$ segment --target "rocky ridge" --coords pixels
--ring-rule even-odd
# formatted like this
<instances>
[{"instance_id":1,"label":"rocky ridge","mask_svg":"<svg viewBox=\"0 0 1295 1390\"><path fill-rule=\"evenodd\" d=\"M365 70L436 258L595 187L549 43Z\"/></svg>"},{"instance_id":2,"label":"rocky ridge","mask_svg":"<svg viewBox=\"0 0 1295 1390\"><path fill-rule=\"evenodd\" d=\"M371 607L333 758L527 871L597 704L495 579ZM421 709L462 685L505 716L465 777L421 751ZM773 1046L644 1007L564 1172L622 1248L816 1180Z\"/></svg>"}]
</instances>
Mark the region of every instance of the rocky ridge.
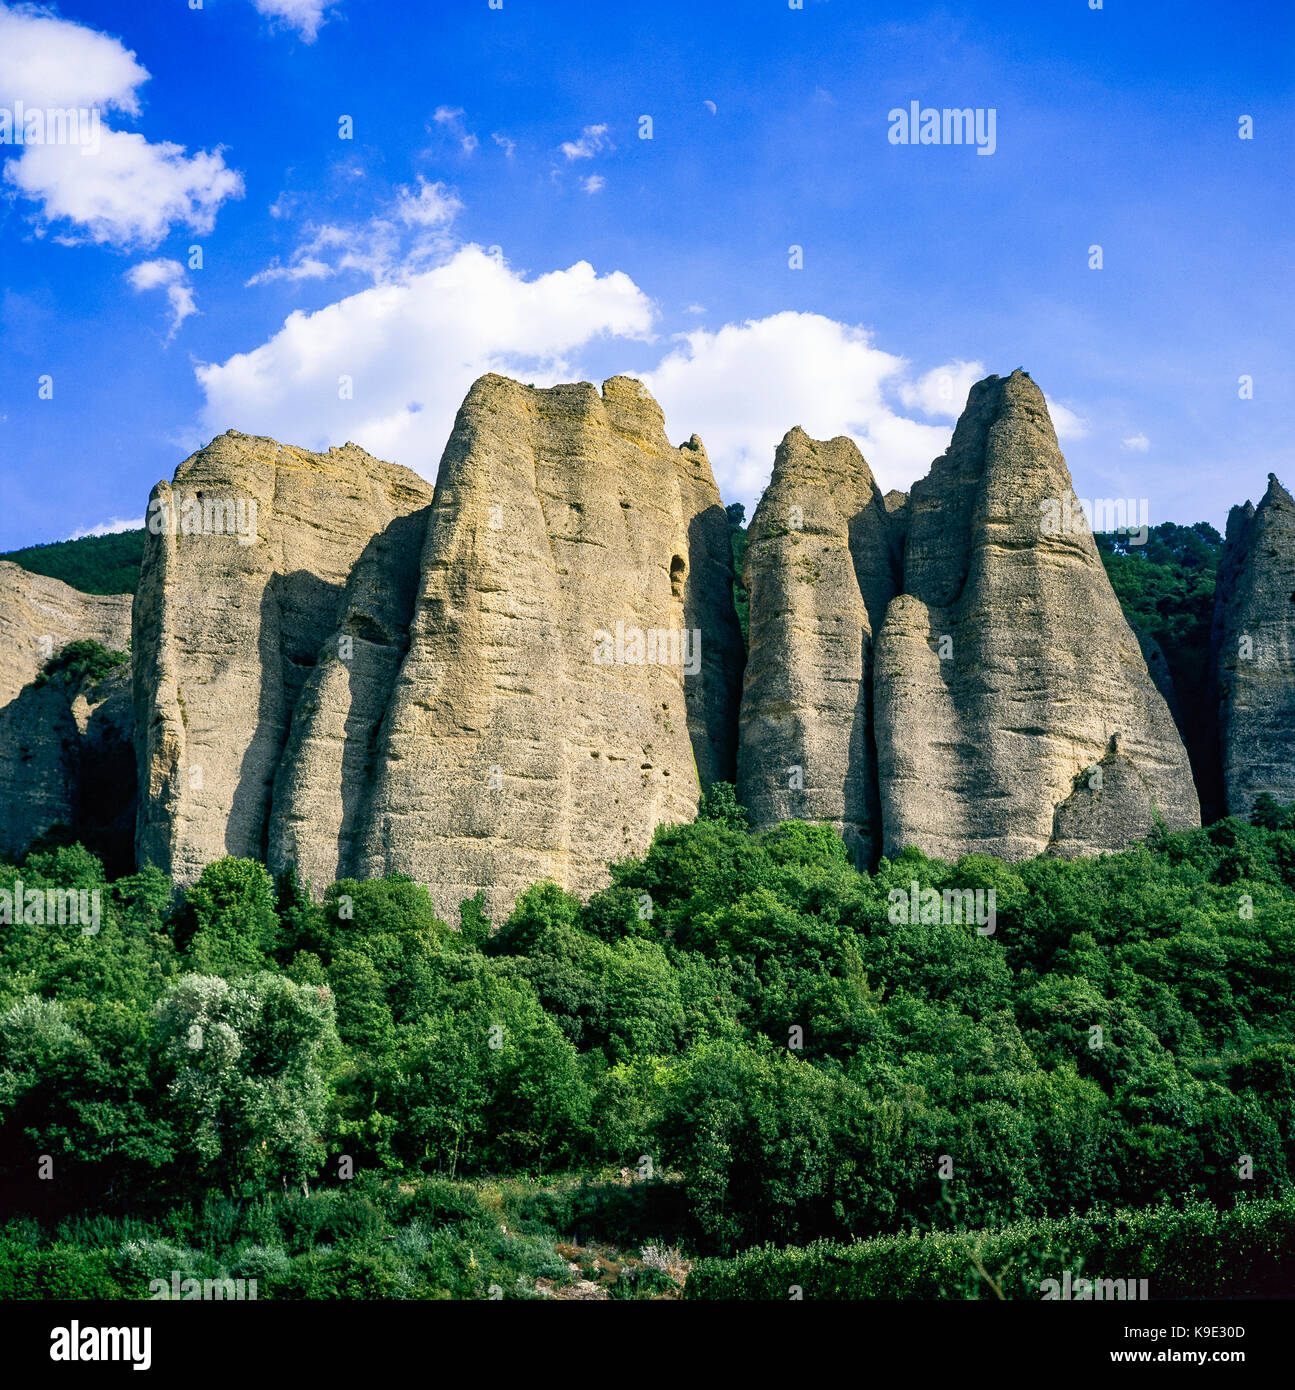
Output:
<instances>
[{"instance_id":1,"label":"rocky ridge","mask_svg":"<svg viewBox=\"0 0 1295 1390\"><path fill-rule=\"evenodd\" d=\"M734 779L758 829L794 816L832 825L862 865L912 844L939 857L1091 853L1128 846L1160 820L1173 829L1200 823L1167 665L1155 642L1128 627L1087 529L1053 524L1080 514L1041 391L1020 371L975 385L948 449L909 493L882 493L854 442L788 432L747 536L750 654L745 656L733 602L730 528L700 439L671 446L657 402L631 377L537 389L492 374L475 382L460 411L434 486L351 445L319 454L230 431L190 458L150 497L150 531L136 599L96 599L0 562L0 632L14 657L2 670L4 843L15 851L58 820L73 825L135 753L139 795L135 853L185 884L224 853L259 858L323 887L340 877L405 872L426 885L447 921L477 891L497 919L526 885L545 877L583 894L606 882L609 862L644 851L658 823L691 819L708 784ZM1295 797L1291 620L1295 612L1295 505L1274 477L1260 506L1234 509L1219 583L1214 636L1229 805L1243 814L1261 791ZM83 636L133 653L133 698L122 667L84 688L36 682L40 654Z\"/></svg>"}]
</instances>

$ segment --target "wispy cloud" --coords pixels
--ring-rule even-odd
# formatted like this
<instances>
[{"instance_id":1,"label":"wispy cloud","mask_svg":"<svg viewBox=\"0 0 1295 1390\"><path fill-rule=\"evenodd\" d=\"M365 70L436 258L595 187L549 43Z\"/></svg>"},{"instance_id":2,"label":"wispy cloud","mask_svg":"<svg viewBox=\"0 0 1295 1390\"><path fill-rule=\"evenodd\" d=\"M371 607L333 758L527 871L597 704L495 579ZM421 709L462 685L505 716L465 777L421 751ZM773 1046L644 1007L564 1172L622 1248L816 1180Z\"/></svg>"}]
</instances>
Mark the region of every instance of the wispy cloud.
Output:
<instances>
[{"instance_id":1,"label":"wispy cloud","mask_svg":"<svg viewBox=\"0 0 1295 1390\"><path fill-rule=\"evenodd\" d=\"M327 7L327 0L252 0L257 12L296 30L307 43L313 43L323 22L324 11Z\"/></svg>"},{"instance_id":2,"label":"wispy cloud","mask_svg":"<svg viewBox=\"0 0 1295 1390\"><path fill-rule=\"evenodd\" d=\"M289 283L325 279L345 273L357 273L379 284L422 270L454 249L447 230L463 206L455 191L442 182L431 182L420 175L414 186L400 186L378 214L361 223L307 223L305 237L285 263L277 259L245 282L249 286L285 281Z\"/></svg>"},{"instance_id":3,"label":"wispy cloud","mask_svg":"<svg viewBox=\"0 0 1295 1390\"><path fill-rule=\"evenodd\" d=\"M78 529L65 540L79 540L87 537L114 534L144 528L144 517L134 517L128 518L114 517L109 520L87 527Z\"/></svg>"},{"instance_id":4,"label":"wispy cloud","mask_svg":"<svg viewBox=\"0 0 1295 1390\"><path fill-rule=\"evenodd\" d=\"M609 126L605 123L584 127L579 140L563 142L560 147L567 160L588 159L601 152L616 148L608 136Z\"/></svg>"},{"instance_id":5,"label":"wispy cloud","mask_svg":"<svg viewBox=\"0 0 1295 1390\"><path fill-rule=\"evenodd\" d=\"M186 277L185 269L180 262L172 259L154 259L137 264L127 272L126 279L133 289L140 292L156 289L165 290L172 316L168 341L173 337L185 319L197 312L194 292Z\"/></svg>"},{"instance_id":6,"label":"wispy cloud","mask_svg":"<svg viewBox=\"0 0 1295 1390\"><path fill-rule=\"evenodd\" d=\"M471 154L479 147L479 140L475 133L468 131L463 121L464 109L460 107L453 108L442 104L436 108L432 118L434 123L448 131L459 143L464 153Z\"/></svg>"}]
</instances>

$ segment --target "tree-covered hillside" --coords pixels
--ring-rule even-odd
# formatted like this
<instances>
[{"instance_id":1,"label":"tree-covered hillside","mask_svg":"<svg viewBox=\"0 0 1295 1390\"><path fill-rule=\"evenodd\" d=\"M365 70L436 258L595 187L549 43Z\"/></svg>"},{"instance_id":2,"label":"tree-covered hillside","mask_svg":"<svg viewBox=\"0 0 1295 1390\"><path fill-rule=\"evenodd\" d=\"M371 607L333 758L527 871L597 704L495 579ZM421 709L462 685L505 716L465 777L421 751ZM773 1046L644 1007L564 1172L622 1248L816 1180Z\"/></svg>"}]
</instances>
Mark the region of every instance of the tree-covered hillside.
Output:
<instances>
[{"instance_id":1,"label":"tree-covered hillside","mask_svg":"<svg viewBox=\"0 0 1295 1390\"><path fill-rule=\"evenodd\" d=\"M141 527L137 530L27 547L0 554L0 560L9 561L31 572L56 578L85 593L100 594L135 593L144 550L145 529Z\"/></svg>"},{"instance_id":2,"label":"tree-covered hillside","mask_svg":"<svg viewBox=\"0 0 1295 1390\"><path fill-rule=\"evenodd\" d=\"M1262 802L1251 825L1232 819L1097 860L945 863L911 852L862 876L833 832L794 821L755 837L730 791L717 788L696 824L662 827L645 857L615 865L610 885L584 904L552 884L535 884L495 927L471 900L456 925L438 921L425 890L403 878L331 884L320 903L252 861L220 860L181 896L152 868L107 884L95 858L77 847L42 850L0 871L0 891L63 888L102 895L99 931L32 920L0 924L0 1172L12 1219L0 1232L0 1297L58 1288L136 1295L171 1270L257 1273L265 1296L486 1296L491 1283L512 1297L564 1290L580 1279L615 1295L674 1294L690 1261L749 1249L962 1229L1006 1233L1052 1219L1171 1221L1187 1201L1221 1213L1263 1198L1288 1225L1295 1149L1295 812ZM991 930L950 912L945 890L993 892ZM970 1291L968 1264L951 1291Z\"/></svg>"},{"instance_id":3,"label":"tree-covered hillside","mask_svg":"<svg viewBox=\"0 0 1295 1390\"><path fill-rule=\"evenodd\" d=\"M1167 522L1150 529L1146 545L1129 545L1125 534L1096 535L1098 548L1127 620L1159 642L1169 667L1182 714L1182 730L1207 821L1223 813L1217 730L1217 695L1210 675L1210 642L1216 580L1223 539L1213 527L1203 522L1188 528Z\"/></svg>"}]
</instances>

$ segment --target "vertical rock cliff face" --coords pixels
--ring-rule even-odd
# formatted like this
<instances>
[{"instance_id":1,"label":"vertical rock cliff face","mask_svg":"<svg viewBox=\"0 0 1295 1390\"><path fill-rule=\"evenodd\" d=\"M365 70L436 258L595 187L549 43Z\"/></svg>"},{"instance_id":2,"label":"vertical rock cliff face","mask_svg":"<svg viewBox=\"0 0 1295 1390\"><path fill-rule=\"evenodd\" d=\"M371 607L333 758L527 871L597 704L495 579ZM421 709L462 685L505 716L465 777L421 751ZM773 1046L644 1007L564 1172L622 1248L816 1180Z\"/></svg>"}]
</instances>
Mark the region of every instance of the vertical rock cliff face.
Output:
<instances>
[{"instance_id":1,"label":"vertical rock cliff face","mask_svg":"<svg viewBox=\"0 0 1295 1390\"><path fill-rule=\"evenodd\" d=\"M588 383L535 390L496 375L477 381L462 407L445 453L428 522L409 644L380 735L360 872L405 872L428 885L438 909L453 920L461 901L481 889L492 912L503 911L526 885L546 876L581 892L605 883L608 862L645 848L657 823L695 816L701 776L723 772L730 763L741 642L732 610L727 525L704 452L695 439L679 450L669 446L659 408L635 380L613 377L600 392Z\"/></svg>"},{"instance_id":2,"label":"vertical rock cliff face","mask_svg":"<svg viewBox=\"0 0 1295 1390\"><path fill-rule=\"evenodd\" d=\"M846 437L816 442L797 427L787 434L777 452L773 475L750 523L743 578L750 596L750 649L742 698L738 778L739 794L759 829L793 817L828 823L837 829L865 868L880 848L880 821L872 711L873 640L897 587L896 518L903 514L902 493L883 499L858 448Z\"/></svg>"},{"instance_id":3,"label":"vertical rock cliff face","mask_svg":"<svg viewBox=\"0 0 1295 1390\"><path fill-rule=\"evenodd\" d=\"M83 594L58 580L30 573L8 562L0 562L0 645L5 655L0 664L0 852L17 853L57 822L76 828L83 820L85 786L107 779L104 791L120 808L133 807L133 771L121 762L130 745L130 701L124 667L100 681L73 686L61 678L37 683L46 662L73 641L91 640L114 652L130 649L130 597L123 595L99 596Z\"/></svg>"},{"instance_id":4,"label":"vertical rock cliff face","mask_svg":"<svg viewBox=\"0 0 1295 1390\"><path fill-rule=\"evenodd\" d=\"M378 734L406 651L429 512L428 507L395 519L366 546L348 580L337 629L324 642L298 702L275 782L269 832L269 867L276 873L290 865L318 891L337 879L356 874L357 837L362 834L373 779Z\"/></svg>"},{"instance_id":5,"label":"vertical rock cliff face","mask_svg":"<svg viewBox=\"0 0 1295 1390\"><path fill-rule=\"evenodd\" d=\"M1265 791L1282 803L1295 799L1295 502L1274 475L1269 475L1269 486L1259 506L1234 507L1229 516L1219 572L1213 631L1213 665L1218 680L1220 745L1228 813L1247 816L1256 797Z\"/></svg>"},{"instance_id":6,"label":"vertical rock cliff face","mask_svg":"<svg viewBox=\"0 0 1295 1390\"><path fill-rule=\"evenodd\" d=\"M1199 824L1199 806L1182 742L1107 579L1091 535L1083 525L1066 529L1064 515L1081 516L1041 392L1023 372L991 378L975 385L949 448L908 498L903 593L892 603L878 638L875 674L880 791L887 853L911 844L942 858L978 851L1016 860L1044 851L1071 854L1121 848L1150 829L1154 808L1172 829Z\"/></svg>"},{"instance_id":7,"label":"vertical rock cliff face","mask_svg":"<svg viewBox=\"0 0 1295 1390\"><path fill-rule=\"evenodd\" d=\"M411 472L374 459L352 444L319 455L230 431L181 464L173 482L159 484L150 498L148 541L133 613L137 757L139 776L138 855L188 884L209 861L227 854L265 858L272 788L294 707L325 639L336 625L339 600L355 562L377 533L430 501L431 488Z\"/></svg>"}]
</instances>

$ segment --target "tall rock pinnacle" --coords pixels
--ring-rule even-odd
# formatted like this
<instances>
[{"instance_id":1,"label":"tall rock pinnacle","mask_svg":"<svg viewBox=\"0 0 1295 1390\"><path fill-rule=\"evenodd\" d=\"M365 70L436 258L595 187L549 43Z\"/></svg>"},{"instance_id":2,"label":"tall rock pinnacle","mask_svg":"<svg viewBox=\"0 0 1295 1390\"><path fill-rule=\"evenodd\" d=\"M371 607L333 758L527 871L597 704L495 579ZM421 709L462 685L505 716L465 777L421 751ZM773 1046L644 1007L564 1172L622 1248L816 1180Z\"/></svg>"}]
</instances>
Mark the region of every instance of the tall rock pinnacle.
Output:
<instances>
[{"instance_id":1,"label":"tall rock pinnacle","mask_svg":"<svg viewBox=\"0 0 1295 1390\"><path fill-rule=\"evenodd\" d=\"M742 701L738 791L758 830L791 817L825 822L837 829L865 868L880 848L880 821L872 721L873 639L896 588L895 524L858 448L846 437L819 443L797 428L788 433L777 450L773 475L750 524L744 571L750 599L750 649Z\"/></svg>"},{"instance_id":2,"label":"tall rock pinnacle","mask_svg":"<svg viewBox=\"0 0 1295 1390\"><path fill-rule=\"evenodd\" d=\"M1199 824L1199 806L1183 744L1111 587L1073 491L1041 391L1019 370L1006 379L992 376L974 386L949 448L910 493L902 594L891 605L877 640L875 679L880 792L887 853L912 845L944 858L978 851L1018 860L1047 850L1066 855L1121 848L1147 832L1158 813L1172 829Z\"/></svg>"},{"instance_id":3,"label":"tall rock pinnacle","mask_svg":"<svg viewBox=\"0 0 1295 1390\"><path fill-rule=\"evenodd\" d=\"M360 869L363 873L405 872L428 885L438 909L451 918L462 900L481 889L491 911L504 910L524 887L544 877L581 891L605 883L608 862L644 850L657 823L694 817L702 779L730 774L741 641L732 607L728 528L705 455L695 440L677 450L666 439L660 409L636 380L612 377L600 392L588 382L538 390L492 374L476 382L461 408L443 459L427 529L408 647L381 732Z\"/></svg>"},{"instance_id":4,"label":"tall rock pinnacle","mask_svg":"<svg viewBox=\"0 0 1295 1390\"><path fill-rule=\"evenodd\" d=\"M1217 584L1213 633L1213 665L1218 680L1220 745L1227 809L1231 814L1248 815L1256 797L1265 791L1281 802L1295 801L1295 506L1289 493L1272 474L1260 505L1231 508Z\"/></svg>"},{"instance_id":5,"label":"tall rock pinnacle","mask_svg":"<svg viewBox=\"0 0 1295 1390\"><path fill-rule=\"evenodd\" d=\"M139 798L137 854L187 885L207 863L226 854L265 858L272 792L294 707L336 621L339 602L353 565L377 533L431 501L431 487L413 473L372 458L354 445L317 454L230 431L181 464L172 483L159 483L150 498L146 550L133 610L134 677Z\"/></svg>"}]
</instances>

